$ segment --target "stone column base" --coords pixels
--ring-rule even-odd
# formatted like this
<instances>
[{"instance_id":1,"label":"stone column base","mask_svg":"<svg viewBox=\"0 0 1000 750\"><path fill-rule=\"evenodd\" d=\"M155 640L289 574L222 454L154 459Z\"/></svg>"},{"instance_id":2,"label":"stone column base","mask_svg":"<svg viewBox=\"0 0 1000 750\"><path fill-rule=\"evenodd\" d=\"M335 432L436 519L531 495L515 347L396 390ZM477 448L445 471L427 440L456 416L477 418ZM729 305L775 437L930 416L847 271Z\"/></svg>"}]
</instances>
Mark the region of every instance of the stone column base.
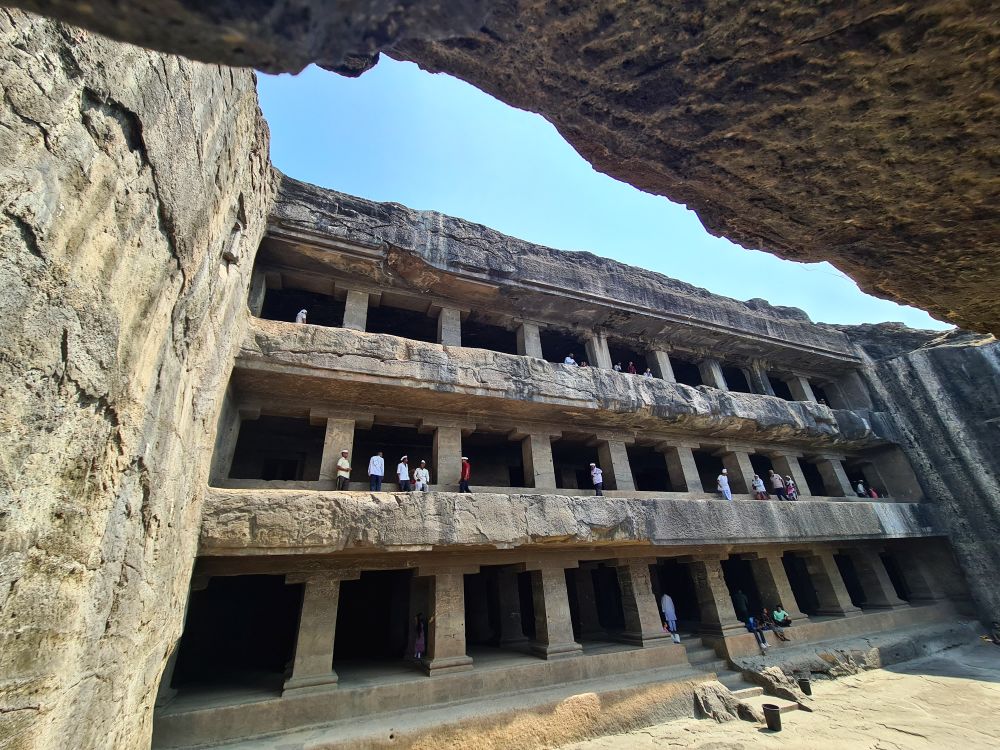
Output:
<instances>
[{"instance_id":1,"label":"stone column base","mask_svg":"<svg viewBox=\"0 0 1000 750\"><path fill-rule=\"evenodd\" d=\"M661 630L643 633L639 632L623 632L616 635L615 640L625 643L642 647L652 647L666 645L672 643L671 634Z\"/></svg>"},{"instance_id":2,"label":"stone column base","mask_svg":"<svg viewBox=\"0 0 1000 750\"><path fill-rule=\"evenodd\" d=\"M314 675L298 678L292 677L285 681L283 687L282 695L286 696L292 693L297 694L301 694L309 692L316 692L337 687L339 678L336 673L331 671L328 675Z\"/></svg>"},{"instance_id":3,"label":"stone column base","mask_svg":"<svg viewBox=\"0 0 1000 750\"><path fill-rule=\"evenodd\" d=\"M841 610L839 609L817 609L815 613L816 615L827 616L850 617L861 616L863 613L859 607L852 607Z\"/></svg>"},{"instance_id":4,"label":"stone column base","mask_svg":"<svg viewBox=\"0 0 1000 750\"><path fill-rule=\"evenodd\" d=\"M551 660L576 656L582 654L582 647L578 642L556 643L547 643L532 642L530 646L531 653L547 660Z\"/></svg>"},{"instance_id":5,"label":"stone column base","mask_svg":"<svg viewBox=\"0 0 1000 750\"><path fill-rule=\"evenodd\" d=\"M452 673L471 670L473 666L473 661L471 657L464 655L463 656L443 657L422 660L423 667L429 676Z\"/></svg>"}]
</instances>

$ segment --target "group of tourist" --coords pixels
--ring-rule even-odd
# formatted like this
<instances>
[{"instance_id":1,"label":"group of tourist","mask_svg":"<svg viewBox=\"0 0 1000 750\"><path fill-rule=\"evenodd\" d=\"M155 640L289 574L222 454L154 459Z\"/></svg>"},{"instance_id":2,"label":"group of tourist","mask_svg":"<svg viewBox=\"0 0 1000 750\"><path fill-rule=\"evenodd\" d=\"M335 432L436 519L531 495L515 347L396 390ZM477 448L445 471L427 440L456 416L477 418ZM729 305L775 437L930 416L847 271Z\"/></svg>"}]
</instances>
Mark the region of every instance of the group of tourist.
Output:
<instances>
[{"instance_id":1,"label":"group of tourist","mask_svg":"<svg viewBox=\"0 0 1000 750\"><path fill-rule=\"evenodd\" d=\"M414 469L411 476L408 455L403 454L398 461L396 475L400 491L407 492L425 492L429 490L430 482L430 473L425 460L420 460L418 467ZM370 458L367 471L370 482L370 491L377 492L381 491L385 473L385 466L383 451L378 451ZM352 467L349 460L349 450L343 449L336 466L337 472L337 490L349 490L349 480ZM459 488L461 493L470 493L471 467L470 458L462 455Z\"/></svg>"},{"instance_id":2,"label":"group of tourist","mask_svg":"<svg viewBox=\"0 0 1000 750\"><path fill-rule=\"evenodd\" d=\"M789 641L783 630L791 625L792 619L779 602L771 609L763 608L759 616L751 615L749 611L749 599L741 588L731 595L735 612L738 619L745 624L747 631L753 633L761 649L765 652L769 647L764 632L769 630L781 641Z\"/></svg>"},{"instance_id":3,"label":"group of tourist","mask_svg":"<svg viewBox=\"0 0 1000 750\"><path fill-rule=\"evenodd\" d=\"M783 477L773 470L769 470L768 480L771 486L772 493L780 500L796 500L798 496L798 488L792 477L787 475ZM755 499L762 500L768 500L769 496L763 479L755 473L751 483Z\"/></svg>"},{"instance_id":4,"label":"group of tourist","mask_svg":"<svg viewBox=\"0 0 1000 750\"><path fill-rule=\"evenodd\" d=\"M880 496L874 487L867 487L862 479L857 480L857 481L854 489L858 497L865 498L878 499Z\"/></svg>"},{"instance_id":5,"label":"group of tourist","mask_svg":"<svg viewBox=\"0 0 1000 750\"><path fill-rule=\"evenodd\" d=\"M576 367L586 368L590 365L584 360L577 362L574 353L570 353L563 359L563 364ZM622 362L614 363L613 370L617 372L627 372L628 374L637 375L639 374L633 361L629 361L626 369L622 367ZM656 377L648 366L642 374L643 377L650 378Z\"/></svg>"}]
</instances>

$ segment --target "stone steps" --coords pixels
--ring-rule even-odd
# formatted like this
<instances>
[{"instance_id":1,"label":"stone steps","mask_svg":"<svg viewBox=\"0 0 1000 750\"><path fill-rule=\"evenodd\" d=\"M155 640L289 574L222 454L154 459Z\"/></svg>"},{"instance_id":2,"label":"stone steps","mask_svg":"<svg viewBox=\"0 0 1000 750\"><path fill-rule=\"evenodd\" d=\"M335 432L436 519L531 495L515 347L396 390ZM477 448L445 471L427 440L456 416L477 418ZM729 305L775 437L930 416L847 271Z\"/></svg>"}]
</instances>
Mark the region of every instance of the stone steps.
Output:
<instances>
[{"instance_id":1,"label":"stone steps","mask_svg":"<svg viewBox=\"0 0 1000 750\"><path fill-rule=\"evenodd\" d=\"M756 707L762 711L762 706L765 704L777 705L781 714L798 710L798 705L796 702L771 696L763 695L753 696L742 700L743 703Z\"/></svg>"}]
</instances>

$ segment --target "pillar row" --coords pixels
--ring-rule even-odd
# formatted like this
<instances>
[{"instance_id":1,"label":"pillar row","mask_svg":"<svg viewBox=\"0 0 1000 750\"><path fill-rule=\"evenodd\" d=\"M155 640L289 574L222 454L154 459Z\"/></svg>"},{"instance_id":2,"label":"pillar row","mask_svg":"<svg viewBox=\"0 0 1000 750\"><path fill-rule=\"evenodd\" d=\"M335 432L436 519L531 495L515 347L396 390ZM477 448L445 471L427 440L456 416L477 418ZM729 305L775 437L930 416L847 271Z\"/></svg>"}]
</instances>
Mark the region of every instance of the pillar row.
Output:
<instances>
[{"instance_id":1,"label":"pillar row","mask_svg":"<svg viewBox=\"0 0 1000 750\"><path fill-rule=\"evenodd\" d=\"M356 290L347 290L343 323L344 328L353 330L362 331L366 331L367 318L369 302L369 296L367 292Z\"/></svg>"},{"instance_id":2,"label":"pillar row","mask_svg":"<svg viewBox=\"0 0 1000 750\"><path fill-rule=\"evenodd\" d=\"M542 563L534 565L526 564L531 573L533 602L535 613L535 638L531 645L532 652L548 660L582 654L582 646L574 640L564 566L556 563Z\"/></svg>"},{"instance_id":3,"label":"pillar row","mask_svg":"<svg viewBox=\"0 0 1000 750\"><path fill-rule=\"evenodd\" d=\"M625 625L621 640L641 646L661 645L671 642L663 630L657 602L653 594L648 567L655 560L641 559L615 560L622 601Z\"/></svg>"},{"instance_id":4,"label":"pillar row","mask_svg":"<svg viewBox=\"0 0 1000 750\"><path fill-rule=\"evenodd\" d=\"M695 444L688 444L672 442L660 444L656 449L664 455L672 491L679 492L704 492L703 486L692 450L699 446Z\"/></svg>"},{"instance_id":5,"label":"pillar row","mask_svg":"<svg viewBox=\"0 0 1000 750\"><path fill-rule=\"evenodd\" d=\"M830 551L823 550L804 557L809 575L818 600L817 614L849 617L861 614L861 610L852 603L833 555Z\"/></svg>"},{"instance_id":6,"label":"pillar row","mask_svg":"<svg viewBox=\"0 0 1000 750\"><path fill-rule=\"evenodd\" d=\"M660 378L665 381L673 383L676 379L669 356L667 351L658 349L648 351L649 359L649 364L655 376Z\"/></svg>"},{"instance_id":7,"label":"pillar row","mask_svg":"<svg viewBox=\"0 0 1000 750\"><path fill-rule=\"evenodd\" d=\"M725 582L720 560L716 558L695 558L687 562L689 567L699 606L701 625L704 632L715 635L732 635L745 632L745 626L737 619L728 588Z\"/></svg>"},{"instance_id":8,"label":"pillar row","mask_svg":"<svg viewBox=\"0 0 1000 750\"><path fill-rule=\"evenodd\" d=\"M865 608L884 609L892 609L908 606L906 602L899 598L896 594L887 570L877 550L867 547L856 547L845 550L853 561L856 572L865 595Z\"/></svg>"},{"instance_id":9,"label":"pillar row","mask_svg":"<svg viewBox=\"0 0 1000 750\"><path fill-rule=\"evenodd\" d=\"M516 332L517 348L518 354L541 359L544 359L540 335L540 326L534 322L524 321L519 326Z\"/></svg>"},{"instance_id":10,"label":"pillar row","mask_svg":"<svg viewBox=\"0 0 1000 750\"><path fill-rule=\"evenodd\" d=\"M339 600L340 582L358 577L358 575L339 572L286 577L286 583L302 583L304 588L291 674L284 684L283 695L293 692L300 692L335 686L339 679L332 665Z\"/></svg>"}]
</instances>

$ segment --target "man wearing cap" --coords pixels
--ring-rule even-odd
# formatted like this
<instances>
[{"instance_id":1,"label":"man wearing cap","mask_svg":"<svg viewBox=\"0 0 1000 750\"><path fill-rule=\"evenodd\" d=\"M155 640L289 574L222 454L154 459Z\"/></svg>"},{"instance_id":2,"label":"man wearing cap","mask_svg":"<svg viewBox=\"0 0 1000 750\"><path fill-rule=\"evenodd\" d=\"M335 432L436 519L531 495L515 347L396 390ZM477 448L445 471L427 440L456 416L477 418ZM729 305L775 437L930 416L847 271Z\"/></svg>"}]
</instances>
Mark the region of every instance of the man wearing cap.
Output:
<instances>
[{"instance_id":1,"label":"man wearing cap","mask_svg":"<svg viewBox=\"0 0 1000 750\"><path fill-rule=\"evenodd\" d=\"M594 463L590 463L590 473L592 478L592 482L596 492L596 496L603 496L603 471Z\"/></svg>"},{"instance_id":2,"label":"man wearing cap","mask_svg":"<svg viewBox=\"0 0 1000 750\"><path fill-rule=\"evenodd\" d=\"M469 486L469 481L471 478L471 465L468 457L462 455L461 459L462 463L461 467L459 487L459 492L466 493L471 493Z\"/></svg>"},{"instance_id":3,"label":"man wearing cap","mask_svg":"<svg viewBox=\"0 0 1000 750\"><path fill-rule=\"evenodd\" d=\"M729 501L733 501L732 493L729 484L728 473L727 469L723 468L720 474L717 478L717 490Z\"/></svg>"},{"instance_id":4,"label":"man wearing cap","mask_svg":"<svg viewBox=\"0 0 1000 750\"><path fill-rule=\"evenodd\" d=\"M348 457L349 453L347 449L343 449L336 465L337 471L337 489L341 491L348 489L351 466Z\"/></svg>"},{"instance_id":5,"label":"man wearing cap","mask_svg":"<svg viewBox=\"0 0 1000 750\"><path fill-rule=\"evenodd\" d=\"M401 458L396 470L400 490L406 492L410 491L410 481L408 466L408 456L404 454Z\"/></svg>"},{"instance_id":6,"label":"man wearing cap","mask_svg":"<svg viewBox=\"0 0 1000 750\"><path fill-rule=\"evenodd\" d=\"M424 492L428 491L429 479L429 472L426 466L426 461L420 460L420 466L413 472L413 478L415 483L414 490Z\"/></svg>"},{"instance_id":7,"label":"man wearing cap","mask_svg":"<svg viewBox=\"0 0 1000 750\"><path fill-rule=\"evenodd\" d=\"M370 479L370 491L376 492L381 490L382 483L384 475L384 460L382 451L377 451L376 455L372 456L369 463L368 472Z\"/></svg>"}]
</instances>

